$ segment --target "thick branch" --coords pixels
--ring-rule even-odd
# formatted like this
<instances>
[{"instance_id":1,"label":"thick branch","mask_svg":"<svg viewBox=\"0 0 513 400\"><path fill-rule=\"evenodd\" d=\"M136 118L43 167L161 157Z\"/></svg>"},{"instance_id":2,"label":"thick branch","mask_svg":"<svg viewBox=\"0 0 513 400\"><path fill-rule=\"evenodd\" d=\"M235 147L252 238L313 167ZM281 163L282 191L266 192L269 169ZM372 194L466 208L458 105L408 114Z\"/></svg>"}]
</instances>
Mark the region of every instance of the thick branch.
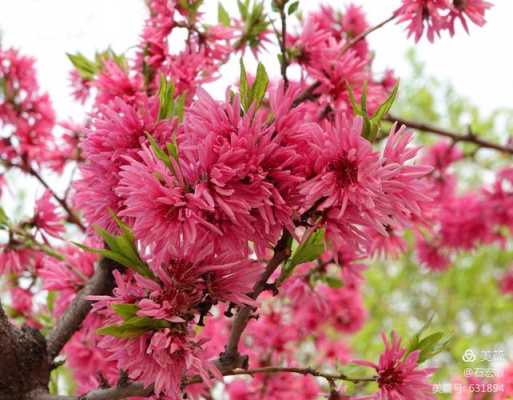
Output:
<instances>
[{"instance_id":1,"label":"thick branch","mask_svg":"<svg viewBox=\"0 0 513 400\"><path fill-rule=\"evenodd\" d=\"M513 147L510 146L497 144L483 139L471 133L463 134L440 128L432 125L408 120L391 115L387 115L386 120L390 122L396 122L407 126L414 129L449 138L455 142L466 142L474 144L479 147L491 149L509 154L513 154Z\"/></svg>"},{"instance_id":2,"label":"thick branch","mask_svg":"<svg viewBox=\"0 0 513 400\"><path fill-rule=\"evenodd\" d=\"M54 358L59 354L63 347L76 331L77 331L89 312L92 306L91 302L85 298L91 295L103 295L111 293L114 285L112 274L113 269L121 267L113 261L103 258L100 261L93 276L87 284L79 293L52 330L48 336L47 343L49 362L52 363Z\"/></svg>"},{"instance_id":3,"label":"thick branch","mask_svg":"<svg viewBox=\"0 0 513 400\"><path fill-rule=\"evenodd\" d=\"M50 372L47 360L45 341L44 337L35 329L24 327L21 330L10 323L0 304L0 399L24 399L27 394L35 390L45 390L48 384Z\"/></svg>"}]
</instances>

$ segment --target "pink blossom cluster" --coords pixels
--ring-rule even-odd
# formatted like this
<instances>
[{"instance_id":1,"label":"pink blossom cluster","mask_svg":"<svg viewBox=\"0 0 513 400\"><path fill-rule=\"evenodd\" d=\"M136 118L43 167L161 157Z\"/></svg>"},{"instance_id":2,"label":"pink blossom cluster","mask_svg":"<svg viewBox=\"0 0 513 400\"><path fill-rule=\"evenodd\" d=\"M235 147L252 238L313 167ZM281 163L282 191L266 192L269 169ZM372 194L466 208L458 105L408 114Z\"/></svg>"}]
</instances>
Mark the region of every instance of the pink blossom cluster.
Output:
<instances>
[{"instance_id":1,"label":"pink blossom cluster","mask_svg":"<svg viewBox=\"0 0 513 400\"><path fill-rule=\"evenodd\" d=\"M429 268L436 271L445 270L450 266L454 255L459 252L472 250L481 245L496 243L501 246L505 243L505 231L511 231L513 222L511 211L513 174L511 168L505 167L497 172L494 182L476 190L460 193L457 189L457 180L451 165L463 158L463 154L457 146L446 141L442 141L427 149L422 162L432 165L433 169L430 178L437 206L432 212L429 228L418 230L416 243L418 258Z\"/></svg>"},{"instance_id":2,"label":"pink blossom cluster","mask_svg":"<svg viewBox=\"0 0 513 400\"><path fill-rule=\"evenodd\" d=\"M480 27L486 23L485 16L486 11L492 7L492 3L484 0L403 0L401 6L396 10L394 14L398 19L398 23L407 23L408 37L413 36L416 42L418 42L426 30L429 42L434 42L435 37L440 37L440 33L444 31L448 31L452 37L455 33L455 25L458 20L468 34L469 31L468 22L469 21Z\"/></svg>"},{"instance_id":3,"label":"pink blossom cluster","mask_svg":"<svg viewBox=\"0 0 513 400\"><path fill-rule=\"evenodd\" d=\"M363 10L359 6L349 5L343 14L338 13L332 8L328 6L322 6L320 10L312 13L305 19L302 31L297 34L289 34L287 40L292 56L291 61L300 65L302 69L303 80L297 83L303 87L312 79L319 83L319 87L316 93L319 98L316 103L308 103L307 112L313 120L323 118L323 114L332 109L339 110L348 115L353 115L348 88L352 90L357 98L361 97L365 87L369 113L373 113L384 100L394 85L395 80L389 71L384 78L377 79L371 70L372 56L365 39L360 40L349 47L352 39L365 32L368 26Z\"/></svg>"},{"instance_id":4,"label":"pink blossom cluster","mask_svg":"<svg viewBox=\"0 0 513 400\"><path fill-rule=\"evenodd\" d=\"M364 36L369 28L362 8L351 4L341 14L326 5L306 16L300 29L282 36L282 80L263 78L262 66L249 78L242 69L239 84L227 89L223 100L214 98L202 86L219 78L222 68L234 53L242 55L248 47L257 59L264 46L272 43L272 30L257 2L239 2L240 18L222 14L217 24L205 25L199 1L151 0L134 61L109 51L97 54L94 63L81 55L70 58L75 66L70 79L74 98L83 104L91 97L92 109L84 123L61 122L64 132L58 139L54 133L55 119L48 97L39 93L32 61L13 50L0 50L0 120L2 161L44 181L37 171L44 166L61 173L68 162L78 162L80 173L72 185L72 204L49 189L37 200L33 217L18 223L0 221L0 229L8 231L9 241L0 247L0 274L12 275L11 296L15 315L40 328L41 322L32 316L59 319L96 272L99 256L62 242L68 233L63 218L81 228L78 213L84 220L84 243L111 257L116 245L130 257L114 274L112 294L86 297L94 307L63 349L81 393L125 379L141 382L158 399L201 398L223 376L218 364L232 329L233 313L251 308L252 314L238 351L249 358L248 368L282 367L299 368L306 363L325 371L354 362L350 338L361 329L370 316L364 305L364 259L373 256L395 256L407 250L403 232L411 229L417 237L418 258L435 271L447 268L455 251L467 251L487 242L501 241L499 227L513 228L511 207L512 169L503 169L492 186L464 194L458 193L451 165L464 157L457 147L443 141L422 154L405 127L394 125L385 133L374 118L395 95L396 80L391 70L378 78L372 68L373 55ZM231 400L284 399L316 399L330 390L330 398L381 399L433 399L428 379L433 370L420 368L420 351L406 349L394 332L377 362L357 361L353 363L371 368L378 390L368 397L349 397L343 389L326 385L311 374L258 373L251 379L235 377L224 385ZM490 3L479 0L405 0L394 15L401 22L409 22L408 32L418 40L426 24L430 40L443 29L453 34L457 18L467 30L467 18L481 26ZM270 272L272 284L259 282L265 269L282 253L281 266ZM37 309L32 296L47 290L49 307ZM287 67L300 69L299 79L287 78ZM511 292L511 276L503 277L503 292ZM183 45L176 46L179 33L187 35ZM258 286L274 289L274 296L266 290L254 294ZM32 280L29 287L20 283L24 279Z\"/></svg>"}]
</instances>

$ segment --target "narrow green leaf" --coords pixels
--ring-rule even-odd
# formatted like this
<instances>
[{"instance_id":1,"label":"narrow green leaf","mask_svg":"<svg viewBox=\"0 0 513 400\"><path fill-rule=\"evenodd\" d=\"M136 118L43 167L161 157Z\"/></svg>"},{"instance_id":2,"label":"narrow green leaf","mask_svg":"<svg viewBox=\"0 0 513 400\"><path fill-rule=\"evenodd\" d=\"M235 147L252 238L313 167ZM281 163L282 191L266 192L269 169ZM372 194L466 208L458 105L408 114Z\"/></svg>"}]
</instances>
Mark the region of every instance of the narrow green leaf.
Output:
<instances>
[{"instance_id":1,"label":"narrow green leaf","mask_svg":"<svg viewBox=\"0 0 513 400\"><path fill-rule=\"evenodd\" d=\"M248 2L245 1L244 4L242 1L238 0L237 3L239 11L241 15L243 21L247 20L248 16Z\"/></svg>"},{"instance_id":2,"label":"narrow green leaf","mask_svg":"<svg viewBox=\"0 0 513 400\"><path fill-rule=\"evenodd\" d=\"M67 53L67 56L82 78L86 80L92 80L98 72L98 68L95 62L91 61L84 56L80 53L74 54Z\"/></svg>"},{"instance_id":3,"label":"narrow green leaf","mask_svg":"<svg viewBox=\"0 0 513 400\"><path fill-rule=\"evenodd\" d=\"M363 112L360 106L357 102L353 91L351 86L350 86L348 82L346 82L346 85L348 93L353 110L353 111L356 115L363 116Z\"/></svg>"},{"instance_id":4,"label":"narrow green leaf","mask_svg":"<svg viewBox=\"0 0 513 400\"><path fill-rule=\"evenodd\" d=\"M231 22L230 17L228 13L221 3L218 3L218 22L224 26L229 27Z\"/></svg>"},{"instance_id":5,"label":"narrow green leaf","mask_svg":"<svg viewBox=\"0 0 513 400\"><path fill-rule=\"evenodd\" d=\"M182 122L184 117L185 103L186 97L185 93L182 93L175 101L174 106L173 115L177 117L180 122Z\"/></svg>"},{"instance_id":6,"label":"narrow green leaf","mask_svg":"<svg viewBox=\"0 0 513 400\"><path fill-rule=\"evenodd\" d=\"M298 9L299 5L299 1L300 0L296 1L291 4L290 5L288 9L288 15L291 15Z\"/></svg>"},{"instance_id":7,"label":"narrow green leaf","mask_svg":"<svg viewBox=\"0 0 513 400\"><path fill-rule=\"evenodd\" d=\"M321 256L324 250L324 229L318 229L309 236L304 242L300 243L296 250L290 259L289 264L292 268L300 264L314 260Z\"/></svg>"},{"instance_id":8,"label":"narrow green leaf","mask_svg":"<svg viewBox=\"0 0 513 400\"><path fill-rule=\"evenodd\" d=\"M269 80L267 73L263 64L259 63L257 69L257 73L253 85L251 89L251 97L250 95L251 100L255 102L257 108L259 107L265 95L268 86Z\"/></svg>"},{"instance_id":9,"label":"narrow green leaf","mask_svg":"<svg viewBox=\"0 0 513 400\"><path fill-rule=\"evenodd\" d=\"M241 57L240 64L240 94L241 104L244 110L247 111L250 105L249 103L249 99L250 95L248 85L246 70L244 64L243 60Z\"/></svg>"},{"instance_id":10,"label":"narrow green leaf","mask_svg":"<svg viewBox=\"0 0 513 400\"><path fill-rule=\"evenodd\" d=\"M9 223L9 220L7 215L4 209L0 205L0 228L6 227Z\"/></svg>"},{"instance_id":11,"label":"narrow green leaf","mask_svg":"<svg viewBox=\"0 0 513 400\"><path fill-rule=\"evenodd\" d=\"M174 170L171 162L168 155L164 152L150 133L146 132L146 136L149 142L150 142L150 146L156 157L160 160L170 169L174 172Z\"/></svg>"},{"instance_id":12,"label":"narrow green leaf","mask_svg":"<svg viewBox=\"0 0 513 400\"><path fill-rule=\"evenodd\" d=\"M136 316L136 314L139 309L138 305L132 304L112 304L112 308L116 314L120 316L125 320L127 320L131 318Z\"/></svg>"},{"instance_id":13,"label":"narrow green leaf","mask_svg":"<svg viewBox=\"0 0 513 400\"><path fill-rule=\"evenodd\" d=\"M380 105L372 117L372 120L376 123L380 123L383 118L390 110L395 101L398 91L399 84L397 83L394 87L391 93L388 97L383 104Z\"/></svg>"},{"instance_id":14,"label":"narrow green leaf","mask_svg":"<svg viewBox=\"0 0 513 400\"><path fill-rule=\"evenodd\" d=\"M324 276L322 280L331 288L336 289L341 288L343 285L341 280L337 278L329 276Z\"/></svg>"},{"instance_id":15,"label":"narrow green leaf","mask_svg":"<svg viewBox=\"0 0 513 400\"><path fill-rule=\"evenodd\" d=\"M178 160L178 148L176 142L176 140L173 140L173 142L166 145L167 150L169 155L173 157L177 162Z\"/></svg>"},{"instance_id":16,"label":"narrow green leaf","mask_svg":"<svg viewBox=\"0 0 513 400\"><path fill-rule=\"evenodd\" d=\"M166 78L162 75L160 80L159 95L159 119L161 120L166 119L173 116L174 108L174 98L175 88L172 82L168 82Z\"/></svg>"},{"instance_id":17,"label":"narrow green leaf","mask_svg":"<svg viewBox=\"0 0 513 400\"><path fill-rule=\"evenodd\" d=\"M118 246L116 242L115 236L112 235L107 231L103 228L98 225L94 225L93 227L95 231L104 241L107 244L108 248L112 250L112 251L119 252L119 250Z\"/></svg>"},{"instance_id":18,"label":"narrow green leaf","mask_svg":"<svg viewBox=\"0 0 513 400\"><path fill-rule=\"evenodd\" d=\"M368 83L366 80L363 85L363 88L361 98L361 109L364 116L366 116L368 115L367 108L367 103L368 87Z\"/></svg>"}]
</instances>

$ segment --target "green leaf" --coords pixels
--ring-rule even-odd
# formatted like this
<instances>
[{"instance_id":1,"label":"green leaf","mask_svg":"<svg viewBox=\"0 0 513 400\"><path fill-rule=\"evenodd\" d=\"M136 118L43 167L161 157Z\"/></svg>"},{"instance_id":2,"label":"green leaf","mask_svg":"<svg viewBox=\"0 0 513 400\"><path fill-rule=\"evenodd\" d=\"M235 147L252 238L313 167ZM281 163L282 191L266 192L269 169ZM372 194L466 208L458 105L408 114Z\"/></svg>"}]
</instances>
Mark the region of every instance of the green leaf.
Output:
<instances>
[{"instance_id":1,"label":"green leaf","mask_svg":"<svg viewBox=\"0 0 513 400\"><path fill-rule=\"evenodd\" d=\"M376 123L380 123L383 118L390 110L396 98L398 91L399 84L397 83L394 87L391 93L384 103L380 105L372 117L372 121Z\"/></svg>"},{"instance_id":2,"label":"green leaf","mask_svg":"<svg viewBox=\"0 0 513 400\"><path fill-rule=\"evenodd\" d=\"M218 22L224 26L230 26L231 21L228 13L221 3L218 3Z\"/></svg>"},{"instance_id":3,"label":"green leaf","mask_svg":"<svg viewBox=\"0 0 513 400\"><path fill-rule=\"evenodd\" d=\"M368 86L368 82L366 81L364 81L362 93L361 98L361 109L364 116L366 116L368 115L367 108L367 102Z\"/></svg>"},{"instance_id":4,"label":"green leaf","mask_svg":"<svg viewBox=\"0 0 513 400\"><path fill-rule=\"evenodd\" d=\"M238 0L237 3L239 11L241 15L243 21L247 20L248 16L248 9L249 1L244 1L244 4L242 1Z\"/></svg>"},{"instance_id":5,"label":"green leaf","mask_svg":"<svg viewBox=\"0 0 513 400\"><path fill-rule=\"evenodd\" d=\"M160 101L159 110L159 120L166 119L173 116L174 106L174 96L175 88L172 82L168 82L162 74L160 81L159 94L159 103Z\"/></svg>"},{"instance_id":6,"label":"green leaf","mask_svg":"<svg viewBox=\"0 0 513 400\"><path fill-rule=\"evenodd\" d=\"M97 329L96 332L99 335L105 335L123 338L135 338L149 331L157 330L169 327L170 323L167 321L155 319L148 317L139 317L135 316L127 319L120 325L110 325Z\"/></svg>"},{"instance_id":7,"label":"green leaf","mask_svg":"<svg viewBox=\"0 0 513 400\"><path fill-rule=\"evenodd\" d=\"M363 112L360 106L357 102L353 91L351 86L350 86L348 82L346 82L346 85L353 111L356 115L363 116Z\"/></svg>"},{"instance_id":8,"label":"green leaf","mask_svg":"<svg viewBox=\"0 0 513 400\"><path fill-rule=\"evenodd\" d=\"M103 257L108 258L124 266L133 270L143 276L152 279L156 279L149 267L139 256L135 243L135 239L130 227L121 221L115 214L111 212L113 218L123 233L120 235L113 235L104 229L97 225L93 226L98 235L103 238L107 248L103 249L92 248L79 243L73 242L77 246L87 251L99 254Z\"/></svg>"},{"instance_id":9,"label":"green leaf","mask_svg":"<svg viewBox=\"0 0 513 400\"><path fill-rule=\"evenodd\" d=\"M115 237L103 228L98 225L94 225L93 227L95 231L104 241L108 247L112 250L116 252L120 252L116 242Z\"/></svg>"},{"instance_id":10,"label":"green leaf","mask_svg":"<svg viewBox=\"0 0 513 400\"><path fill-rule=\"evenodd\" d=\"M131 318L136 316L136 314L139 309L138 305L132 304L112 304L112 308L116 314L117 314L122 317L125 321Z\"/></svg>"},{"instance_id":11,"label":"green leaf","mask_svg":"<svg viewBox=\"0 0 513 400\"><path fill-rule=\"evenodd\" d=\"M151 134L147 132L146 131L146 136L150 144L150 146L156 157L160 160L175 174L174 168L168 155L158 144Z\"/></svg>"},{"instance_id":12,"label":"green leaf","mask_svg":"<svg viewBox=\"0 0 513 400\"><path fill-rule=\"evenodd\" d=\"M8 227L9 221L7 214L6 214L4 209L0 205L0 228Z\"/></svg>"},{"instance_id":13,"label":"green leaf","mask_svg":"<svg viewBox=\"0 0 513 400\"><path fill-rule=\"evenodd\" d=\"M250 93L249 91L246 71L242 57L240 60L240 94L241 104L244 110L247 111L249 107L249 99Z\"/></svg>"},{"instance_id":14,"label":"green leaf","mask_svg":"<svg viewBox=\"0 0 513 400\"><path fill-rule=\"evenodd\" d=\"M175 138L172 143L168 143L166 146L168 153L171 156L177 161L178 161L178 149Z\"/></svg>"},{"instance_id":15,"label":"green leaf","mask_svg":"<svg viewBox=\"0 0 513 400\"><path fill-rule=\"evenodd\" d=\"M299 5L299 1L296 1L291 4L290 5L288 9L288 15L292 15L298 9Z\"/></svg>"},{"instance_id":16,"label":"green leaf","mask_svg":"<svg viewBox=\"0 0 513 400\"><path fill-rule=\"evenodd\" d=\"M99 69L96 63L88 59L80 53L74 54L67 53L67 56L82 78L86 80L92 80L97 73Z\"/></svg>"},{"instance_id":17,"label":"green leaf","mask_svg":"<svg viewBox=\"0 0 513 400\"><path fill-rule=\"evenodd\" d=\"M268 86L269 80L267 73L263 64L259 63L257 69L257 73L253 85L251 89L251 101L254 101L257 108L259 107L265 95Z\"/></svg>"},{"instance_id":18,"label":"green leaf","mask_svg":"<svg viewBox=\"0 0 513 400\"><path fill-rule=\"evenodd\" d=\"M337 278L329 276L324 276L322 279L330 288L337 289L342 287L343 285L341 280Z\"/></svg>"},{"instance_id":19,"label":"green leaf","mask_svg":"<svg viewBox=\"0 0 513 400\"><path fill-rule=\"evenodd\" d=\"M317 259L324 252L324 238L325 234L323 229L319 229L310 234L310 236L296 247L293 251L292 257L289 260L283 267L278 281L282 282L288 278L293 272L297 265Z\"/></svg>"},{"instance_id":20,"label":"green leaf","mask_svg":"<svg viewBox=\"0 0 513 400\"><path fill-rule=\"evenodd\" d=\"M295 267L297 265L314 260L321 256L324 250L324 229L318 229L309 236L304 242L300 243L291 258L288 264L292 267Z\"/></svg>"},{"instance_id":21,"label":"green leaf","mask_svg":"<svg viewBox=\"0 0 513 400\"><path fill-rule=\"evenodd\" d=\"M175 101L173 114L177 117L180 122L182 122L184 117L185 103L186 97L185 93L182 93Z\"/></svg>"}]
</instances>

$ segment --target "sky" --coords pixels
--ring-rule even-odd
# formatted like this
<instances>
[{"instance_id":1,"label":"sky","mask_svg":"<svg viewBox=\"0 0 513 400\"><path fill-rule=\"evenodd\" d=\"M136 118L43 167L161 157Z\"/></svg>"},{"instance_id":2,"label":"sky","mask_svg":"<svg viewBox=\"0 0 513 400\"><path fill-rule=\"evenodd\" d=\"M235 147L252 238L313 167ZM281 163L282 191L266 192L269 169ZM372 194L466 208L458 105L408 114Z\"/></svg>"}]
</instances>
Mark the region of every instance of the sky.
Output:
<instances>
[{"instance_id":1,"label":"sky","mask_svg":"<svg viewBox=\"0 0 513 400\"><path fill-rule=\"evenodd\" d=\"M133 51L141 31L146 12L143 0L0 0L0 29L4 46L14 46L37 59L37 66L41 86L50 93L60 119L81 118L83 110L71 101L68 76L71 66L65 54L79 51L90 57L95 51L111 47L117 52ZM511 44L513 37L513 0L494 0L495 6L488 14L488 24L483 28L471 27L471 36L467 35L460 26L455 38L445 37L432 44L423 39L418 45L407 39L403 26L391 24L369 36L371 47L376 50L375 70L379 73L391 67L400 78L409 72L404 55L408 47L415 46L429 73L443 79L452 81L458 91L467 96L484 109L489 111L501 107L513 107L513 54ZM399 4L400 0L353 0L366 10L370 24L374 25L387 18ZM214 95L224 93L224 88L238 73L237 59L222 70L228 78L216 83L210 87ZM301 0L300 8L306 12L325 3L342 9L350 2L343 0L322 1L310 0ZM212 22L216 19L217 0L205 0L204 9ZM236 0L224 0L225 7L236 16ZM276 71L274 56L268 55L263 62L271 65L267 70Z\"/></svg>"}]
</instances>

